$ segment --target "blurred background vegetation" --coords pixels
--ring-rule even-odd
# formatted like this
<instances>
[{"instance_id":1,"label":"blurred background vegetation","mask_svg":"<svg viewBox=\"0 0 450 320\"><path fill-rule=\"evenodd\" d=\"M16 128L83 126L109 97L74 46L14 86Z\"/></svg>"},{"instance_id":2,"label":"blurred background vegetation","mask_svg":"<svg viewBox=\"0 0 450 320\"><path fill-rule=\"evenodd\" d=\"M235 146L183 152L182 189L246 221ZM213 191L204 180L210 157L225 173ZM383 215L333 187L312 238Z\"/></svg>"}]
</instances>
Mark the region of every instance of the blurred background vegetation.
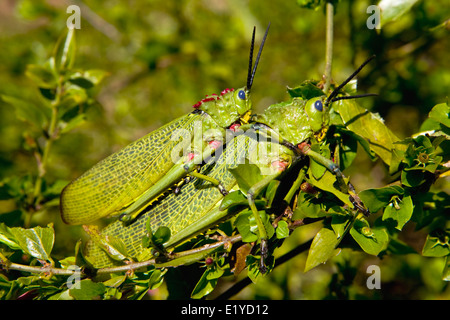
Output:
<instances>
[{"instance_id":1,"label":"blurred background vegetation","mask_svg":"<svg viewBox=\"0 0 450 320\"><path fill-rule=\"evenodd\" d=\"M269 21L271 28L252 90L252 98L256 111L260 112L270 104L287 99L286 86L294 86L307 79L321 79L325 66L325 15L323 11L300 8L296 0L263 2L254 0L110 1L2 0L0 4L0 94L19 97L39 106L39 91L25 74L27 64L43 64L49 57L56 41L66 28L67 7L73 3L81 7L81 29L76 32L77 54L74 68L107 70L109 74L95 94L97 101L87 112L86 122L55 142L50 155L46 179L51 182L72 180L100 160L125 145L175 118L192 110L192 105L207 94L218 93L228 87L237 88L245 85L252 28L256 25L258 46ZM336 2L333 66L333 78L339 84L367 57L375 53L378 59L365 68L359 77L359 93L378 93L379 97L362 99L361 105L380 114L398 137L404 138L416 132L432 107L448 100L450 86L449 31L450 6L447 0L431 1L419 0L405 15L377 30L366 27L368 1L341 0ZM415 299L450 298L450 288L440 277L444 260L427 258L414 254L381 259L345 249L333 261L304 274L305 253L275 269L273 273L241 291L237 298L306 299L339 298L410 298ZM28 126L17 119L12 107L0 99L0 180L37 174L35 159L26 144ZM44 225L53 221L56 232L55 254L62 258L73 254L74 242L84 235L79 227L68 227L62 224L57 207L32 216L31 225ZM389 176L381 162L372 163L363 153L348 173L358 190L380 187L389 182ZM315 235L318 225L299 229L279 251L280 255ZM9 226L21 225L24 219L17 210L14 218L5 213L14 210L14 201L0 201L0 221L7 221ZM382 281L381 290L367 290L367 267L370 263L380 265ZM420 253L426 236L409 238L406 230L403 240ZM164 286L151 293L156 298L165 298L167 294ZM232 285L234 279L228 279L217 292ZM435 187L448 189L448 180ZM412 221L405 228L415 230Z\"/></svg>"}]
</instances>

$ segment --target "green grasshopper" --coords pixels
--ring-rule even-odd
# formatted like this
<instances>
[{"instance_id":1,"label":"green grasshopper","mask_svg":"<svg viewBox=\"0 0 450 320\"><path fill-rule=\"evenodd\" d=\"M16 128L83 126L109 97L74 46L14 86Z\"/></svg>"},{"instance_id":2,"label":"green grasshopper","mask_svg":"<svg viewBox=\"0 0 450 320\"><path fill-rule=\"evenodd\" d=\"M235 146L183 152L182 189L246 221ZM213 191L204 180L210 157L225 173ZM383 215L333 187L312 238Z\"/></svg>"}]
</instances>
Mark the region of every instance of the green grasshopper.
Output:
<instances>
[{"instance_id":1,"label":"green grasshopper","mask_svg":"<svg viewBox=\"0 0 450 320\"><path fill-rule=\"evenodd\" d=\"M369 61L375 57L372 57L366 61L328 96L321 94L308 100L295 98L291 101L273 105L266 109L264 113L253 117L251 127L265 136L270 137L271 142L267 142L267 147L268 152L263 162L259 165L267 174L251 186L247 181L243 188L247 194L247 199L257 225L261 244L261 258L260 269L263 274L266 269L264 260L268 252L267 242L268 238L266 229L255 204L255 197L273 180L278 178L306 156L335 175L338 183L340 193L349 195L349 202L356 209L368 215L368 213L351 183L347 182L338 165L311 148L312 144L318 145L323 144L330 122L330 112L331 104L339 100L360 98L373 95L369 94L337 97L343 87L355 77ZM288 193L290 195L299 188L303 179L299 178ZM256 156L250 154L250 158ZM341 194L341 200L345 201ZM274 145L275 141L279 146Z\"/></svg>"},{"instance_id":2,"label":"green grasshopper","mask_svg":"<svg viewBox=\"0 0 450 320\"><path fill-rule=\"evenodd\" d=\"M242 124L247 123L251 113L250 92L263 47L269 30L269 24L262 41L254 66L253 65L253 52L255 37L255 27L253 31L246 87L237 90L225 89L218 95L208 96L194 105L194 111L171 122L141 138L103 160L65 187L61 195L60 205L61 217L66 224L88 224L104 217L121 214L121 220L129 224L144 209L170 188L178 189L188 175L208 179L196 171L203 161L222 146L227 129L236 130ZM185 135L172 136L173 132L182 128ZM224 193L225 189L220 185L216 185Z\"/></svg>"},{"instance_id":3,"label":"green grasshopper","mask_svg":"<svg viewBox=\"0 0 450 320\"><path fill-rule=\"evenodd\" d=\"M254 214L262 240L262 251L266 250L267 233L256 208L254 199L272 180L280 178L282 173L286 173L306 155L324 165L338 177L345 192L334 191L344 203L354 206L360 210L364 210L352 186L344 182L344 178L338 167L330 160L311 150L305 145L300 148L287 141L286 137L295 143L323 139L325 130L329 124L328 115L323 105L327 97L316 97L309 100L295 98L290 102L274 105L268 108L264 114L254 117L255 122L250 124L251 129L233 139L228 145L215 164L202 168L202 174L207 174L211 180L219 180L230 189L237 181L243 181L239 177L241 170L245 171L249 168L241 165L246 157L264 173L255 184L242 188L247 194L248 202ZM172 235L169 241L164 244L166 248L170 248L217 224L221 221L238 213L235 211L221 210L220 203L223 197L212 184L206 185L198 181L184 186L181 195L172 194L151 208L129 226L124 226L116 221L102 230L102 236L123 243L129 256L136 257L141 260L149 257L149 252L141 246L141 239L147 234L145 225L148 220L153 231L162 225L170 228ZM111 247L104 245L102 251L97 243L91 242L87 248L86 254L96 267L110 266L111 261ZM329 103L349 97L347 96L338 98L332 97L358 72L356 72L329 96ZM257 141L257 135L262 136L266 135L271 137L271 141ZM288 198L297 190L302 179L296 179L299 181L291 189ZM263 257L260 268L264 271ZM352 201L347 199L350 192ZM323 104L320 108L317 100Z\"/></svg>"}]
</instances>

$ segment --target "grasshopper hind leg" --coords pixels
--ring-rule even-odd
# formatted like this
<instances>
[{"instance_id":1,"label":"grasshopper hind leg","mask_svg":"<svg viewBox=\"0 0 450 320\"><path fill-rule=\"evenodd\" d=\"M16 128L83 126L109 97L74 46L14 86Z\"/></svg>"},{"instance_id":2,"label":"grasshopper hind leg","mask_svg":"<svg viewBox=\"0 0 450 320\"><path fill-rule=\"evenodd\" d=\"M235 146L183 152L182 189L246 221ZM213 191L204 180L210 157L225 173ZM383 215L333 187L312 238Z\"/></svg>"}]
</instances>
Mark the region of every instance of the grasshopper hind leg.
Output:
<instances>
[{"instance_id":1,"label":"grasshopper hind leg","mask_svg":"<svg viewBox=\"0 0 450 320\"><path fill-rule=\"evenodd\" d=\"M228 192L221 182L218 180L210 177L206 175L202 174L197 171L193 171L189 173L189 175L197 178L203 180L207 181L214 185L214 186L218 188L219 192L224 196L225 196L229 193Z\"/></svg>"}]
</instances>

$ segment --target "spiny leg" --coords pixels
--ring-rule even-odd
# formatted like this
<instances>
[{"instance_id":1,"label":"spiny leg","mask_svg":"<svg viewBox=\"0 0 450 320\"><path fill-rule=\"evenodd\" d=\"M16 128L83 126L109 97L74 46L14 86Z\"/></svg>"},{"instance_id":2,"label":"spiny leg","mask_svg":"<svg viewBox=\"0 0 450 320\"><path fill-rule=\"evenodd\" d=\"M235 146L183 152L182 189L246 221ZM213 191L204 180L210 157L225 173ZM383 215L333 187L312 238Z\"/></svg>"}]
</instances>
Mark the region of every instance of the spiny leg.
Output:
<instances>
[{"instance_id":1,"label":"spiny leg","mask_svg":"<svg viewBox=\"0 0 450 320\"><path fill-rule=\"evenodd\" d=\"M221 182L218 180L214 178L212 178L206 175L202 174L197 171L193 171L189 173L189 175L209 182L219 189L222 195L224 195L224 196L228 194L228 192Z\"/></svg>"},{"instance_id":2,"label":"spiny leg","mask_svg":"<svg viewBox=\"0 0 450 320\"><path fill-rule=\"evenodd\" d=\"M260 241L261 258L260 259L260 272L264 274L267 270L265 264L265 260L267 257L268 251L267 236L267 232L265 228L262 220L256 207L255 201L255 197L273 180L280 174L278 173L267 176L260 181L255 184L248 190L247 195L247 199L258 228L258 230Z\"/></svg>"}]
</instances>

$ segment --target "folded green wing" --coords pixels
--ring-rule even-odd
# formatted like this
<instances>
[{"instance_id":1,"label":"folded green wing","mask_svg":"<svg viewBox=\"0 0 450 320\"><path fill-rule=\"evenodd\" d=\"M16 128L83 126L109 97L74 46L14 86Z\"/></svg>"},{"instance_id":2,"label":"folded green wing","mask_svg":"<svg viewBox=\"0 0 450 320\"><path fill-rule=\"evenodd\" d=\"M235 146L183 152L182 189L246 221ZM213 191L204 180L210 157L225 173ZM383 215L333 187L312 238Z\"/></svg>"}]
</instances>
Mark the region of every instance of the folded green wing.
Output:
<instances>
[{"instance_id":1,"label":"folded green wing","mask_svg":"<svg viewBox=\"0 0 450 320\"><path fill-rule=\"evenodd\" d=\"M182 187L179 194L170 193L155 203L131 225L126 226L120 221L116 221L108 225L101 231L101 235L124 244L128 257L144 257L146 252L150 255L149 250L142 247L142 239L146 234L146 222L150 218L150 226L154 232L159 226L165 226L171 229L171 239L164 246L171 247L193 237L199 233L217 225L227 217L227 211L221 211L216 208L224 196L211 183L196 178ZM202 167L201 173L220 181L228 191L236 184L234 176L227 170L236 167L244 158L249 148L251 138L241 135L229 142L223 153L217 157L217 161L212 164L207 164ZM85 255L97 268L108 267L122 262L112 260L93 240L86 245Z\"/></svg>"},{"instance_id":2,"label":"folded green wing","mask_svg":"<svg viewBox=\"0 0 450 320\"><path fill-rule=\"evenodd\" d=\"M200 120L201 114L190 113L175 120L139 139L117 152L104 159L71 183L64 189L61 195L61 216L65 223L72 224L86 224L103 217L118 213L164 176L167 171L174 165L171 156L172 149L180 142L182 138L172 141L172 132L177 129L182 128L192 132L194 123Z\"/></svg>"}]
</instances>

